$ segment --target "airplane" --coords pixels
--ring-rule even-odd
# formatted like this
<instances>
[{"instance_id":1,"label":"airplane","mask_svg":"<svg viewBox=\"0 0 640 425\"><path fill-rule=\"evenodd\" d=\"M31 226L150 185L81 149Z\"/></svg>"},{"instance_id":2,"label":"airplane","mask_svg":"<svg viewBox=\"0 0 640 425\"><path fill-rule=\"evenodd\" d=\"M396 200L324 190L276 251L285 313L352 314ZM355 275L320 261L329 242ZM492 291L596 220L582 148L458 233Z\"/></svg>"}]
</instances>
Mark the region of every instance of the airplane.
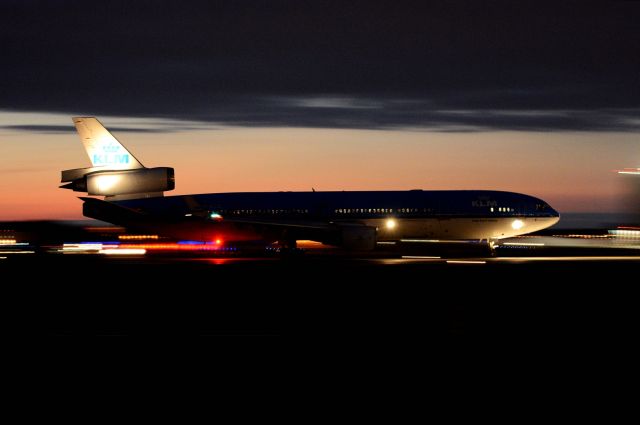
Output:
<instances>
[{"instance_id":1,"label":"airplane","mask_svg":"<svg viewBox=\"0 0 640 425\"><path fill-rule=\"evenodd\" d=\"M296 248L296 240L309 240L353 250L373 250L380 241L461 240L493 243L494 241L544 229L559 221L559 213L543 200L524 194L501 191L477 190L430 190L380 191L241 192L164 196L164 192L175 189L175 169L168 167L146 167L109 132L95 117L73 117L73 121L93 167L62 171L62 188L105 198L83 197L83 214L88 217L123 226L133 231L153 232L167 237L208 242L241 243L249 241L279 245L283 250Z\"/></svg>"}]
</instances>

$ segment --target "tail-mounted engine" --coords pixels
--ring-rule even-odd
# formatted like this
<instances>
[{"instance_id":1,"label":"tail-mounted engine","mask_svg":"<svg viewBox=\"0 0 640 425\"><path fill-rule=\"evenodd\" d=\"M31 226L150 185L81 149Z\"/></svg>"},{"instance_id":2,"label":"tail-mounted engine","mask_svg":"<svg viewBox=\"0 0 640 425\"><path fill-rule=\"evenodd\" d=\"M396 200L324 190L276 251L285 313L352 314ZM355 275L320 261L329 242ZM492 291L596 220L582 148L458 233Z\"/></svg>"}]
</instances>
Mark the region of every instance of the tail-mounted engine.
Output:
<instances>
[{"instance_id":1,"label":"tail-mounted engine","mask_svg":"<svg viewBox=\"0 0 640 425\"><path fill-rule=\"evenodd\" d=\"M98 171L96 166L91 168L68 170L62 172L62 183L68 183L60 187L79 192L85 192L91 195L111 197L126 195L145 195L162 196L162 192L173 190L175 186L174 168L165 167Z\"/></svg>"}]
</instances>

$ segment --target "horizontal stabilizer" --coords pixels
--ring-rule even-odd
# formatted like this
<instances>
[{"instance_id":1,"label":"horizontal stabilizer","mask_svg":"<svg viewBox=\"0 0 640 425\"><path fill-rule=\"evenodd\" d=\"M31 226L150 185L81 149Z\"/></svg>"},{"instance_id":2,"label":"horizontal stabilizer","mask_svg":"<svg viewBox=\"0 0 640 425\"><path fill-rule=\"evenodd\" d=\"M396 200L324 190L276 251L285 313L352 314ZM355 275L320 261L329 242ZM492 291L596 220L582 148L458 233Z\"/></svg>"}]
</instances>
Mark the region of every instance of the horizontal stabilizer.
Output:
<instances>
[{"instance_id":1,"label":"horizontal stabilizer","mask_svg":"<svg viewBox=\"0 0 640 425\"><path fill-rule=\"evenodd\" d=\"M132 209L94 198L84 197L78 198L84 201L83 208L83 214L84 216L120 225L127 225L145 220L147 218L147 214L136 211Z\"/></svg>"}]
</instances>

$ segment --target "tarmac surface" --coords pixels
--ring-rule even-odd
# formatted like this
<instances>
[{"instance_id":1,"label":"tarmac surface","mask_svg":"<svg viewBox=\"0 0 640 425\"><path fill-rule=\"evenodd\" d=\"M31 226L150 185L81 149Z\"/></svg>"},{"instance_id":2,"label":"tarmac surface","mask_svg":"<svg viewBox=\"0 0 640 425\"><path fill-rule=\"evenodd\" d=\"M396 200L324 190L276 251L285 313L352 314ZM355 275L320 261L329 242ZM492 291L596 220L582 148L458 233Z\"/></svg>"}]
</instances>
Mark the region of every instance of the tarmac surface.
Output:
<instances>
[{"instance_id":1,"label":"tarmac surface","mask_svg":"<svg viewBox=\"0 0 640 425\"><path fill-rule=\"evenodd\" d=\"M1 254L0 273L16 278L2 279L25 308L10 323L11 329L22 334L65 335L282 335L347 339L366 337L386 337L421 340L439 336L457 337L486 336L555 339L601 335L631 337L640 322L636 302L640 257L637 250L593 249L585 251L547 249L531 251L525 246L484 256L472 251L466 255L435 255L431 249L426 252L377 252L364 255L319 251L296 255L243 256L237 255L139 255L123 256L46 254Z\"/></svg>"}]
</instances>

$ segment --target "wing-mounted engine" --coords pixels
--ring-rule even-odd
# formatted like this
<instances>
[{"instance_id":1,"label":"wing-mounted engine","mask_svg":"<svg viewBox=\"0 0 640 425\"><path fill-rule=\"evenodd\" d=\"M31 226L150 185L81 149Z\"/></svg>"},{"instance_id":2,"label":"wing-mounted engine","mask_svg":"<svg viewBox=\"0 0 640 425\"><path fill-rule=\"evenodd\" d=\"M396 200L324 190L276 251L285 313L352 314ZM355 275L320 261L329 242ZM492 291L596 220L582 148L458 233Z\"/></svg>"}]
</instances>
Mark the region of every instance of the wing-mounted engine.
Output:
<instances>
[{"instance_id":1,"label":"wing-mounted engine","mask_svg":"<svg viewBox=\"0 0 640 425\"><path fill-rule=\"evenodd\" d=\"M351 250L372 250L376 248L377 234L376 228L370 226L355 224L340 224L322 238L321 242L327 244L339 246Z\"/></svg>"}]
</instances>

